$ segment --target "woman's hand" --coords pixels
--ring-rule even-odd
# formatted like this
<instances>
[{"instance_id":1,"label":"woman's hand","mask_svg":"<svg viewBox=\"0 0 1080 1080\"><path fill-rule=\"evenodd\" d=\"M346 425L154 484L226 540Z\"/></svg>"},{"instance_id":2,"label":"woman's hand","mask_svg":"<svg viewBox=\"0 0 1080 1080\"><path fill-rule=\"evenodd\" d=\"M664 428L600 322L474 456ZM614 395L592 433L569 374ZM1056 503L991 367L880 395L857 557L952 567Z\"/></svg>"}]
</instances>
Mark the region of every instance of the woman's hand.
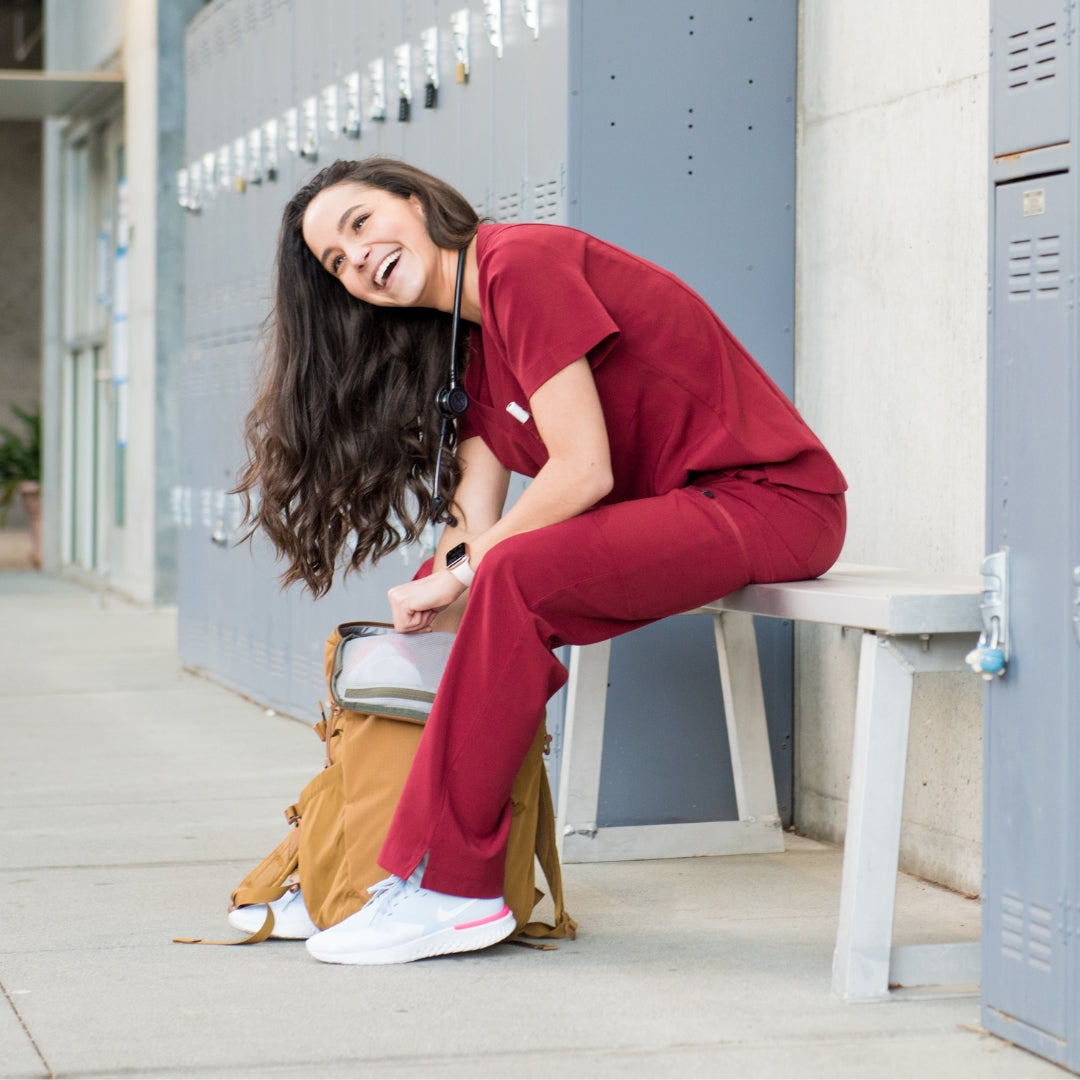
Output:
<instances>
[{"instance_id":1,"label":"woman's hand","mask_svg":"<svg viewBox=\"0 0 1080 1080\"><path fill-rule=\"evenodd\" d=\"M612 477L606 425L588 360L582 357L544 383L529 400L533 418L550 457L513 507L501 516L510 474L478 436L466 440L457 448L463 475L454 497L454 511L460 519L458 525L445 528L436 550L434 566L445 566L446 553L460 542L469 543L471 565L475 571L489 549L508 537L568 519L588 509L612 489ZM438 616L467 592L455 576L444 569L388 590L395 630L405 633L430 631ZM461 602L439 620L439 629L455 630L465 607Z\"/></svg>"},{"instance_id":2,"label":"woman's hand","mask_svg":"<svg viewBox=\"0 0 1080 1080\"><path fill-rule=\"evenodd\" d=\"M438 614L454 602L465 590L465 586L448 570L442 570L423 577L391 588L388 593L395 630L402 633L427 631Z\"/></svg>"}]
</instances>

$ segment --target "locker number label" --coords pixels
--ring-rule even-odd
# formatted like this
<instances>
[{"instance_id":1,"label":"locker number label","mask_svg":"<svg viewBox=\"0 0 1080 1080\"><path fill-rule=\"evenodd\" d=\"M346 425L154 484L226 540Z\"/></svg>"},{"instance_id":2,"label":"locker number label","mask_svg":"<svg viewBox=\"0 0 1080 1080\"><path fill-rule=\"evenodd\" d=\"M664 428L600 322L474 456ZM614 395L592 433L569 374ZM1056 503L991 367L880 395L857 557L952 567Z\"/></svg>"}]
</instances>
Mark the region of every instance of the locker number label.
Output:
<instances>
[{"instance_id":1,"label":"locker number label","mask_svg":"<svg viewBox=\"0 0 1080 1080\"><path fill-rule=\"evenodd\" d=\"M1023 216L1025 217L1041 215L1045 213L1045 188L1037 188L1023 191Z\"/></svg>"}]
</instances>

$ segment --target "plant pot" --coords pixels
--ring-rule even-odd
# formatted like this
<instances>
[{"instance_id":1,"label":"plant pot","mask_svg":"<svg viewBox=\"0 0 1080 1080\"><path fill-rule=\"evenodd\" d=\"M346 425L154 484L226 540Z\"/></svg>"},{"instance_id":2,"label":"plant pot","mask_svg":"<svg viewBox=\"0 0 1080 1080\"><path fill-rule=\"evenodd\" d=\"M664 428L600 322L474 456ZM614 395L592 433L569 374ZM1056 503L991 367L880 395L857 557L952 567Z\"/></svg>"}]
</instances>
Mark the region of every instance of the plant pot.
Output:
<instances>
[{"instance_id":1,"label":"plant pot","mask_svg":"<svg viewBox=\"0 0 1080 1080\"><path fill-rule=\"evenodd\" d=\"M34 567L40 569L42 562L41 511L41 501L40 484L35 481L28 481L20 484L18 490L21 503L28 525L32 541L31 562Z\"/></svg>"}]
</instances>

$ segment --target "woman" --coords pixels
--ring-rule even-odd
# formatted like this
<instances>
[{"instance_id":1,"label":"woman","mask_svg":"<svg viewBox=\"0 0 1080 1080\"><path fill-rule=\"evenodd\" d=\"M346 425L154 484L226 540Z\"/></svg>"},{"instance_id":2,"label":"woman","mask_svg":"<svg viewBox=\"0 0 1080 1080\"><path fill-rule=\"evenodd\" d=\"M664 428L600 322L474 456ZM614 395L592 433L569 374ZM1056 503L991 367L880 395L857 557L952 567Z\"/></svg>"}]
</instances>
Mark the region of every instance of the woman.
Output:
<instances>
[{"instance_id":1,"label":"woman","mask_svg":"<svg viewBox=\"0 0 1080 1080\"><path fill-rule=\"evenodd\" d=\"M465 198L440 181L401 162L378 158L330 165L299 191L285 210L278 257L274 349L268 379L247 423L250 460L240 489L261 494L250 516L289 561L284 581L303 580L316 595L328 589L345 542L356 536L349 569L417 537L431 514L446 521L430 573L389 590L394 625L402 633L457 627L456 643L379 863L393 875L363 911L307 940L311 954L330 963L384 963L481 948L504 938L515 926L501 895L511 787L550 697L567 679L554 647L596 642L689 609L752 582L816 577L835 561L844 538L844 480L831 458L782 394L699 297L670 273L586 234L560 226L480 224ZM463 381L471 402L449 436L454 453L438 458L446 426L435 399L446 379L456 292L462 319L471 324ZM511 470L535 478L509 512L502 511Z\"/></svg>"}]
</instances>

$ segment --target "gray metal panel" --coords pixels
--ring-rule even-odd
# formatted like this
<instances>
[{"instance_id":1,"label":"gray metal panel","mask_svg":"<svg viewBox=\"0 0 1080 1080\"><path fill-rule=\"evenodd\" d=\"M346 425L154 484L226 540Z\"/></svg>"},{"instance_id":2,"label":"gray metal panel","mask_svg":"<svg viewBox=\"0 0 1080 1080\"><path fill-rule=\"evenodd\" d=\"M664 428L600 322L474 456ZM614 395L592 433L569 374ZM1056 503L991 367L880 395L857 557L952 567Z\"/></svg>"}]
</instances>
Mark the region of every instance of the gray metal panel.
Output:
<instances>
[{"instance_id":1,"label":"gray metal panel","mask_svg":"<svg viewBox=\"0 0 1080 1080\"><path fill-rule=\"evenodd\" d=\"M1066 142L1070 137L1072 97L1075 93L1076 66L1070 55L1076 46L1070 43L1075 32L1076 9L1072 0L994 0L991 37L991 73L994 116L992 143L994 157Z\"/></svg>"},{"instance_id":2,"label":"gray metal panel","mask_svg":"<svg viewBox=\"0 0 1080 1080\"><path fill-rule=\"evenodd\" d=\"M566 224L565 209L568 94L568 13L566 4L540 4L540 37L529 43L528 90L529 113L528 124L529 133L525 171L529 220Z\"/></svg>"},{"instance_id":3,"label":"gray metal panel","mask_svg":"<svg viewBox=\"0 0 1080 1080\"><path fill-rule=\"evenodd\" d=\"M786 393L792 394L793 378L796 4L743 1L707 5L641 0L576 0L569 5L568 223L626 247L672 270L702 294ZM702 820L713 814L734 816L730 774L721 711L713 706L719 678L705 656L713 640L703 621L677 619L619 638L613 643L604 761L620 765L602 777L600 813L607 825L640 823L643 797L665 805L665 821ZM792 635L790 623L760 619L756 627L765 683L774 697L768 704L771 745L783 820L790 821L792 764ZM678 718L678 735L701 752L681 759L671 781L658 790L653 773L657 713ZM675 648L688 659L680 663L679 698L657 700L652 657Z\"/></svg>"},{"instance_id":4,"label":"gray metal panel","mask_svg":"<svg viewBox=\"0 0 1080 1080\"><path fill-rule=\"evenodd\" d=\"M408 121L403 128L405 159L429 172L438 169L439 159L433 152L440 120L436 110L424 108L425 76L421 35L424 30L437 23L437 0L404 0L402 40L408 43L411 49L410 80L412 95Z\"/></svg>"},{"instance_id":5,"label":"gray metal panel","mask_svg":"<svg viewBox=\"0 0 1080 1080\"><path fill-rule=\"evenodd\" d=\"M510 223L527 220L526 174L529 142L531 138L528 76L533 42L532 36L519 16L517 5L504 4L502 20L502 57L495 60L493 66L493 158L491 215L496 221Z\"/></svg>"},{"instance_id":6,"label":"gray metal panel","mask_svg":"<svg viewBox=\"0 0 1080 1080\"><path fill-rule=\"evenodd\" d=\"M460 87L462 94L461 126L459 130L460 154L458 169L462 192L482 216L493 214L494 161L496 138L494 123L495 66L498 60L484 30L482 0L470 0L460 6L469 8L469 67L468 82Z\"/></svg>"},{"instance_id":7,"label":"gray metal panel","mask_svg":"<svg viewBox=\"0 0 1080 1080\"><path fill-rule=\"evenodd\" d=\"M579 0L571 4L570 133L570 204L568 222L647 257L677 274L704 297L787 395L793 393L794 207L796 4L738 0L703 5L677 0L658 5L647 0Z\"/></svg>"},{"instance_id":8,"label":"gray metal panel","mask_svg":"<svg viewBox=\"0 0 1080 1080\"><path fill-rule=\"evenodd\" d=\"M1009 548L1011 661L1006 676L990 685L986 707L984 833L986 870L983 903L983 1019L992 1030L1001 1030L1002 1016L1040 1034L1027 1044L1062 1061L1066 1036L1076 1039L1076 1000L1066 975L1077 960L1068 892L1077 859L1075 777L1069 778L1070 754L1079 718L1076 696L1077 642L1072 633L1073 569L1077 562L1077 394L1075 300L1077 187L1072 173L998 185L994 228L993 309L989 428L988 549ZM1061 1055L1049 1052L1061 1040Z\"/></svg>"}]
</instances>

